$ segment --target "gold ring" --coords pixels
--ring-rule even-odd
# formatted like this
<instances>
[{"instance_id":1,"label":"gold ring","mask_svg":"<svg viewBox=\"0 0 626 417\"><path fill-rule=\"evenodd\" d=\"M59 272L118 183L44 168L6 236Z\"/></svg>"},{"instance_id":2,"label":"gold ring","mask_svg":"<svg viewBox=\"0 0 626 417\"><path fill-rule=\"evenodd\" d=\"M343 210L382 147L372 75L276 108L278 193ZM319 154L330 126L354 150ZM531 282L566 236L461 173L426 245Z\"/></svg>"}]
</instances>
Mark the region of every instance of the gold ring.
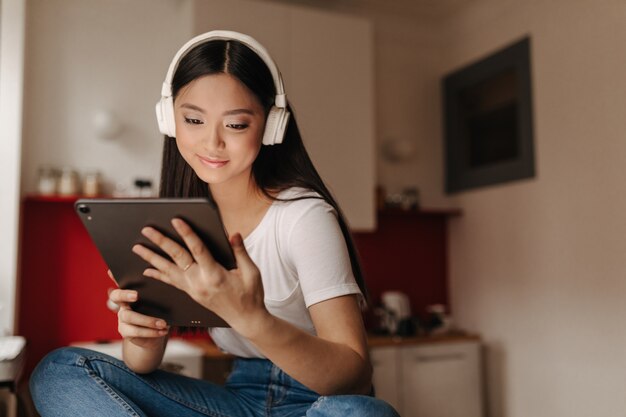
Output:
<instances>
[{"instance_id":1,"label":"gold ring","mask_svg":"<svg viewBox=\"0 0 626 417\"><path fill-rule=\"evenodd\" d=\"M187 266L186 266L183 268L183 272L185 272L192 266L194 262L189 263Z\"/></svg>"}]
</instances>

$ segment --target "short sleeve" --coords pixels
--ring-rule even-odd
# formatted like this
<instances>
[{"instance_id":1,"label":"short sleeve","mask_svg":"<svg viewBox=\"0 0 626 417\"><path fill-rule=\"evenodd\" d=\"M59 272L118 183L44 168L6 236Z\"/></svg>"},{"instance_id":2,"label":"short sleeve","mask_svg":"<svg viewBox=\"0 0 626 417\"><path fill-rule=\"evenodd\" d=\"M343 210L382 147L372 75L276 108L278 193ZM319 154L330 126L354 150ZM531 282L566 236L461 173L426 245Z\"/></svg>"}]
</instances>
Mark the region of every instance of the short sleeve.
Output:
<instances>
[{"instance_id":1,"label":"short sleeve","mask_svg":"<svg viewBox=\"0 0 626 417\"><path fill-rule=\"evenodd\" d=\"M335 210L330 205L320 198L309 198L292 202L296 214L289 231L288 248L289 260L298 277L305 302L307 308L316 303L340 296L351 294L357 294L362 295L353 275L347 246L339 225Z\"/></svg>"}]
</instances>

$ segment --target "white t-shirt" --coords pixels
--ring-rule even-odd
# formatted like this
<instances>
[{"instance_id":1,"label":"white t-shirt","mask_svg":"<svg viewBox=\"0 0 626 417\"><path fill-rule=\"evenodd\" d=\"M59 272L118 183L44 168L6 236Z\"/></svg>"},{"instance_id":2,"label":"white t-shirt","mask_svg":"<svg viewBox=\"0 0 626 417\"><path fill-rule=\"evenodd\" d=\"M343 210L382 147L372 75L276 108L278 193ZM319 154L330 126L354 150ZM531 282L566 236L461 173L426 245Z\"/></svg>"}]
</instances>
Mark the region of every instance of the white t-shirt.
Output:
<instances>
[{"instance_id":1,"label":"white t-shirt","mask_svg":"<svg viewBox=\"0 0 626 417\"><path fill-rule=\"evenodd\" d=\"M277 198L288 199L305 195L313 197L292 201L274 201L259 224L244 241L248 253L259 269L262 277L266 307L270 313L312 334L316 334L308 309L312 305L336 297L349 294L361 294L352 272L348 250L338 222L335 210L316 193L299 188L291 188L280 193ZM240 357L264 357L251 343L230 328L211 328L210 334L217 346L227 352Z\"/></svg>"}]
</instances>

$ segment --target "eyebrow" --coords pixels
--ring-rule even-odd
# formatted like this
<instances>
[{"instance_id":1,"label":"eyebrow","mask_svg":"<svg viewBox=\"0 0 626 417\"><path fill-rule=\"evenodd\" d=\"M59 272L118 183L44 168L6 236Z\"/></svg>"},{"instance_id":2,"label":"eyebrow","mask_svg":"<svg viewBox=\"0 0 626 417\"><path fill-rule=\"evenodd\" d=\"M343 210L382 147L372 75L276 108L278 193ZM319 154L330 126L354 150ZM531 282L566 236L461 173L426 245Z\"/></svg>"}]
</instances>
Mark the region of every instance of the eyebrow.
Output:
<instances>
[{"instance_id":1,"label":"eyebrow","mask_svg":"<svg viewBox=\"0 0 626 417\"><path fill-rule=\"evenodd\" d=\"M252 110L245 108L237 108L239 109L235 109L229 110L224 112L223 115L234 115L243 113L245 114L254 115L254 112ZM179 106L182 108L187 108L193 110L198 111L204 114L205 110L202 108L193 104L189 103L184 103Z\"/></svg>"}]
</instances>

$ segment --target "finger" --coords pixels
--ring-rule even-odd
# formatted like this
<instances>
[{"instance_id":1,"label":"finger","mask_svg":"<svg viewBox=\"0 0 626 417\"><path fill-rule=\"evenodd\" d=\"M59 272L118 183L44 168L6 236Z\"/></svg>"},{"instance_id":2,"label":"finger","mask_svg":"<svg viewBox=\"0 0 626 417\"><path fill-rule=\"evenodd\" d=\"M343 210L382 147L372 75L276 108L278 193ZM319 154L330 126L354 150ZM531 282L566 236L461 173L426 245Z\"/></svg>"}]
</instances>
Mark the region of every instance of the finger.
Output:
<instances>
[{"instance_id":1,"label":"finger","mask_svg":"<svg viewBox=\"0 0 626 417\"><path fill-rule=\"evenodd\" d=\"M231 247L232 247L236 262L239 269L246 268L248 269L253 268L257 269L256 265L249 256L245 247L240 233L235 233L230 239Z\"/></svg>"},{"instance_id":2,"label":"finger","mask_svg":"<svg viewBox=\"0 0 626 417\"><path fill-rule=\"evenodd\" d=\"M128 307L128 302L133 302L137 300L137 295L136 291L129 290L125 290L109 288L108 291L108 297L106 305L108 309L113 312L117 312L123 307Z\"/></svg>"},{"instance_id":3,"label":"finger","mask_svg":"<svg viewBox=\"0 0 626 417\"><path fill-rule=\"evenodd\" d=\"M111 280L115 283L116 286L118 286L118 284L113 275L110 269L108 271L107 269L107 274Z\"/></svg>"},{"instance_id":4,"label":"finger","mask_svg":"<svg viewBox=\"0 0 626 417\"><path fill-rule=\"evenodd\" d=\"M182 285L185 281L181 279L172 278L167 274L159 270L152 268L147 268L143 273L144 276L156 279L165 283L171 285L184 291Z\"/></svg>"},{"instance_id":5,"label":"finger","mask_svg":"<svg viewBox=\"0 0 626 417\"><path fill-rule=\"evenodd\" d=\"M162 249L166 253L167 253L174 262L179 268L184 269L194 261L192 257L185 248L173 240L164 235L157 230L151 227L144 227L142 230L142 234Z\"/></svg>"},{"instance_id":6,"label":"finger","mask_svg":"<svg viewBox=\"0 0 626 417\"><path fill-rule=\"evenodd\" d=\"M125 303L137 301L138 297L137 291L132 290L112 289L109 293L109 299L114 302L119 304L120 303Z\"/></svg>"},{"instance_id":7,"label":"finger","mask_svg":"<svg viewBox=\"0 0 626 417\"><path fill-rule=\"evenodd\" d=\"M120 305L114 302L109 298L107 301L106 305L109 310L113 312L118 312L120 309Z\"/></svg>"},{"instance_id":8,"label":"finger","mask_svg":"<svg viewBox=\"0 0 626 417\"><path fill-rule=\"evenodd\" d=\"M206 247L204 243L187 223L178 218L174 218L171 222L176 231L182 238L190 252L194 260L201 265L214 265L216 262Z\"/></svg>"},{"instance_id":9,"label":"finger","mask_svg":"<svg viewBox=\"0 0 626 417\"><path fill-rule=\"evenodd\" d=\"M161 329L165 329L168 327L166 322L162 319L148 316L134 311L127 307L119 309L118 317L120 322L131 325L136 326L160 330Z\"/></svg>"},{"instance_id":10,"label":"finger","mask_svg":"<svg viewBox=\"0 0 626 417\"><path fill-rule=\"evenodd\" d=\"M132 251L154 267L168 276L172 276L175 274L180 273L180 268L175 264L155 253L151 250L140 244L133 245Z\"/></svg>"},{"instance_id":11,"label":"finger","mask_svg":"<svg viewBox=\"0 0 626 417\"><path fill-rule=\"evenodd\" d=\"M118 332L125 338L133 337L150 338L155 337L153 338L165 336L168 332L168 329L157 329L141 327L132 325L125 323L119 323L118 328Z\"/></svg>"}]
</instances>

